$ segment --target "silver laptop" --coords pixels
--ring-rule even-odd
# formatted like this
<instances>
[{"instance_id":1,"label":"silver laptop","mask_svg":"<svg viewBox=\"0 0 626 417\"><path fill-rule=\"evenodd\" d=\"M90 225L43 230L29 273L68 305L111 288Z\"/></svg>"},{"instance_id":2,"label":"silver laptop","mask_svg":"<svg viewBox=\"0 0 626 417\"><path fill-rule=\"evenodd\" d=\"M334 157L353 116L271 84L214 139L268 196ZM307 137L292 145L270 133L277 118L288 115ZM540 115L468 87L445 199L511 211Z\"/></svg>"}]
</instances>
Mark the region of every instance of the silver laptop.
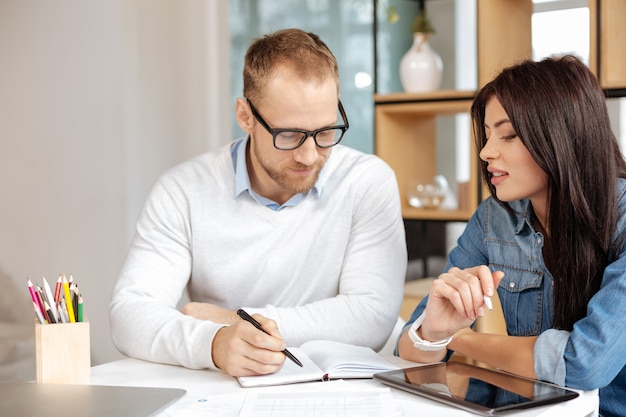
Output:
<instances>
[{"instance_id":1,"label":"silver laptop","mask_svg":"<svg viewBox=\"0 0 626 417\"><path fill-rule=\"evenodd\" d=\"M43 384L22 382L0 383L0 416L23 417L47 416L80 417L151 417L187 393L184 389L93 385L55 384Z\"/></svg>"}]
</instances>

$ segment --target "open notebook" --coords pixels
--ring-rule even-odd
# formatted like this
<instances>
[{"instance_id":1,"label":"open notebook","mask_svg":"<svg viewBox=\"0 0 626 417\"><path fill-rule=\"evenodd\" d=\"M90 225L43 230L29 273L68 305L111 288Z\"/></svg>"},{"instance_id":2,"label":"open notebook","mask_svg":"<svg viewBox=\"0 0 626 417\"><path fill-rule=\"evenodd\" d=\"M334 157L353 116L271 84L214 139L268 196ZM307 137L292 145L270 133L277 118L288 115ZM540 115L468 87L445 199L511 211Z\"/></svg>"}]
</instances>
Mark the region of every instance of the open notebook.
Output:
<instances>
[{"instance_id":1,"label":"open notebook","mask_svg":"<svg viewBox=\"0 0 626 417\"><path fill-rule=\"evenodd\" d=\"M239 377L238 381L242 387L266 386L334 379L363 378L371 378L375 373L392 370L399 369L370 348L332 341L319 340L307 342L298 348L288 347L289 351L302 362L303 368L287 359L282 369L274 374L257 376Z\"/></svg>"}]
</instances>

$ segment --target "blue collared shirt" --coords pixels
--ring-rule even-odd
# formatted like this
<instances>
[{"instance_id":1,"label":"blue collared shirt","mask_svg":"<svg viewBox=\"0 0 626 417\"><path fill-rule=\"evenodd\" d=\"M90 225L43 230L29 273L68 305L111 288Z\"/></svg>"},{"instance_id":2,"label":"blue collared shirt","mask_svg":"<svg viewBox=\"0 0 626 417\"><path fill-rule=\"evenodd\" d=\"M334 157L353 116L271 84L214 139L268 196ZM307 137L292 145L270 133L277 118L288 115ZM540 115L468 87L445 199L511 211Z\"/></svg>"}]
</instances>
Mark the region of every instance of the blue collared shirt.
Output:
<instances>
[{"instance_id":1,"label":"blue collared shirt","mask_svg":"<svg viewBox=\"0 0 626 417\"><path fill-rule=\"evenodd\" d=\"M231 149L231 153L233 160L233 164L235 171L235 196L236 198L243 193L247 192L259 203L275 211L288 207L297 205L313 192L320 196L325 176L321 173L315 185L309 192L296 194L283 204L281 205L274 201L260 195L252 190L247 169L246 158L246 150L249 140L249 135L234 142Z\"/></svg>"},{"instance_id":2,"label":"blue collared shirt","mask_svg":"<svg viewBox=\"0 0 626 417\"><path fill-rule=\"evenodd\" d=\"M528 199L510 203L516 214L509 213L491 197L482 202L468 223L456 246L449 254L446 271L453 266L462 269L479 265L488 265L492 271L501 270L505 275L498 288L508 334L516 336L539 336L534 348L535 373L539 379L579 389L588 390L599 388L601 416L623 416L626 391L626 252L623 244L620 253L606 268L600 290L589 301L586 316L574 324L573 332L552 329L554 313L553 302L553 279L544 262L542 252L544 236L532 227L531 219L533 215ZM616 240L626 232L626 181L621 178L618 182L619 209L620 215ZM415 310L405 328L418 318L426 304L426 297Z\"/></svg>"}]
</instances>

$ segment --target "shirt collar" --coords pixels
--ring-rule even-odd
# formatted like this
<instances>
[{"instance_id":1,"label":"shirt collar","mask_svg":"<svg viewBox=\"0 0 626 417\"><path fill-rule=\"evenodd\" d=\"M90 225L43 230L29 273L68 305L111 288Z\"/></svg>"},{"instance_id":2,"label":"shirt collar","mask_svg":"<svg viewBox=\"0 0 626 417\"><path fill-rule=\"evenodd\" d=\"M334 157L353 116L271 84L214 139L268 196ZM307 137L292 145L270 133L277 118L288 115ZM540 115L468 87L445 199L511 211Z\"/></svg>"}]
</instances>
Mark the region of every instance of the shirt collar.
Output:
<instances>
[{"instance_id":1,"label":"shirt collar","mask_svg":"<svg viewBox=\"0 0 626 417\"><path fill-rule=\"evenodd\" d=\"M517 234L521 233L526 223L533 231L532 222L532 218L534 215L531 204L529 199L524 199L508 204L516 213L522 213L516 215L517 221L515 228L515 233Z\"/></svg>"}]
</instances>

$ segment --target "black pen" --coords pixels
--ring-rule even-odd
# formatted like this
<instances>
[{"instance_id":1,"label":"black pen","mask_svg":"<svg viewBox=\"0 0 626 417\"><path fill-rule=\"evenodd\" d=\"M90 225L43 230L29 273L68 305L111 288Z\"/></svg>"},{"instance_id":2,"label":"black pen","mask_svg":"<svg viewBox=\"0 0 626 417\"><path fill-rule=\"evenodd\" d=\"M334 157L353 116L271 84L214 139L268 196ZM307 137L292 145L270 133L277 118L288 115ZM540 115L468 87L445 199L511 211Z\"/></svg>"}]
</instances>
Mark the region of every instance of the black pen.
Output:
<instances>
[{"instance_id":1,"label":"black pen","mask_svg":"<svg viewBox=\"0 0 626 417\"><path fill-rule=\"evenodd\" d=\"M245 311L242 309L237 310L237 315L246 321L250 323L260 330L267 334L270 334L262 328L261 324L257 321ZM302 367L302 363L290 352L286 349L282 351L283 354L299 366Z\"/></svg>"}]
</instances>

